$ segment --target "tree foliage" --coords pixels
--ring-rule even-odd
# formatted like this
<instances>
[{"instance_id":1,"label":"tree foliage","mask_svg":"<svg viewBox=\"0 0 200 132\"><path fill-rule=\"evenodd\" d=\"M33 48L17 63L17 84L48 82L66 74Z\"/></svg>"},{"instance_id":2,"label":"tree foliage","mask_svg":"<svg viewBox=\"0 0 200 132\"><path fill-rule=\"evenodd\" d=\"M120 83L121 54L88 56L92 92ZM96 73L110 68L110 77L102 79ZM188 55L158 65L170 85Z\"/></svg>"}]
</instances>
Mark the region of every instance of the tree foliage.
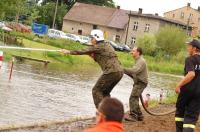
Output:
<instances>
[{"instance_id":1,"label":"tree foliage","mask_svg":"<svg viewBox=\"0 0 200 132\"><path fill-rule=\"evenodd\" d=\"M38 16L39 15L40 16L37 20L38 23L42 23L50 26L51 27L53 23L54 14L55 10L55 3L51 2L47 4L42 6L38 6L37 8L39 12ZM67 11L66 7L67 6L63 4L59 6L58 6L57 10L56 21L57 22L55 22L57 26L55 26L59 29L61 29L64 15L65 15Z\"/></svg>"},{"instance_id":2,"label":"tree foliage","mask_svg":"<svg viewBox=\"0 0 200 132\"><path fill-rule=\"evenodd\" d=\"M144 52L144 54L151 55L153 55L156 49L156 39L154 35L152 34L144 34L144 36L138 38L137 41L137 46L142 48Z\"/></svg>"},{"instance_id":3,"label":"tree foliage","mask_svg":"<svg viewBox=\"0 0 200 132\"><path fill-rule=\"evenodd\" d=\"M181 29L174 26L166 26L162 28L161 29L156 35L157 45L157 46L160 51L164 52L164 54L172 56L173 55L175 55L185 47L184 43L185 43L187 36L185 32Z\"/></svg>"},{"instance_id":4,"label":"tree foliage","mask_svg":"<svg viewBox=\"0 0 200 132\"><path fill-rule=\"evenodd\" d=\"M0 19L3 20L14 20L18 21L19 17L19 16L26 15L28 11L27 5L27 1L25 0L1 0L0 3Z\"/></svg>"}]
</instances>

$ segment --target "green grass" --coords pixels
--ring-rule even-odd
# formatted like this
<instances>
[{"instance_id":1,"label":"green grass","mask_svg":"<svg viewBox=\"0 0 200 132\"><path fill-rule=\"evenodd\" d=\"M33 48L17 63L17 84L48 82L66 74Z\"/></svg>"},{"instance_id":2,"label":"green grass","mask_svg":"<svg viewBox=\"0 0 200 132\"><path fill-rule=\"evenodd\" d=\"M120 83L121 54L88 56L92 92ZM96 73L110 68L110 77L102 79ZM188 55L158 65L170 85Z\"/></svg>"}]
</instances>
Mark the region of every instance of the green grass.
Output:
<instances>
[{"instance_id":1,"label":"green grass","mask_svg":"<svg viewBox=\"0 0 200 132\"><path fill-rule=\"evenodd\" d=\"M183 67L185 65L178 62L175 60L167 60L160 57L159 58L148 56L144 56L145 59L147 63L149 71L160 72L164 73L177 74L182 74L183 72ZM118 56L120 61L124 67L132 67L134 63L134 59L132 58L131 54L123 52L118 52L117 54Z\"/></svg>"},{"instance_id":2,"label":"green grass","mask_svg":"<svg viewBox=\"0 0 200 132\"><path fill-rule=\"evenodd\" d=\"M145 58L147 62L148 67L150 71L160 72L164 73L177 74L182 74L183 72L183 68L184 64L179 63L175 60L166 60L161 58L157 58L148 56L145 56Z\"/></svg>"},{"instance_id":3,"label":"green grass","mask_svg":"<svg viewBox=\"0 0 200 132\"><path fill-rule=\"evenodd\" d=\"M164 99L163 103L164 102L166 104L175 104L177 100L178 95L176 94L172 94L168 96Z\"/></svg>"}]
</instances>

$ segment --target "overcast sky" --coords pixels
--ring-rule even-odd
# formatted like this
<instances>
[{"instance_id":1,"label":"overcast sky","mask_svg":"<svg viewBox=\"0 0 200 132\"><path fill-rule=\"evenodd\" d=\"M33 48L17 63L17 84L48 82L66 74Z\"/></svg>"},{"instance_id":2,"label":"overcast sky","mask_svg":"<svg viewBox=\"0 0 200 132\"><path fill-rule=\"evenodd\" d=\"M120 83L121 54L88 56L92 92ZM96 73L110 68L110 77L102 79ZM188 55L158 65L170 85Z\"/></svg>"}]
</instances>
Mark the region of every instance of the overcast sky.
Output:
<instances>
[{"instance_id":1,"label":"overcast sky","mask_svg":"<svg viewBox=\"0 0 200 132\"><path fill-rule=\"evenodd\" d=\"M112 0L117 4L115 5L119 5L121 8L122 9L130 10L134 11L138 11L139 8L141 8L143 9L143 13L149 13L153 14L157 13L162 16L163 16L164 11L165 12L179 8L180 8L187 5L187 3L191 3L191 7L195 8L196 10L200 4L200 0Z\"/></svg>"}]
</instances>

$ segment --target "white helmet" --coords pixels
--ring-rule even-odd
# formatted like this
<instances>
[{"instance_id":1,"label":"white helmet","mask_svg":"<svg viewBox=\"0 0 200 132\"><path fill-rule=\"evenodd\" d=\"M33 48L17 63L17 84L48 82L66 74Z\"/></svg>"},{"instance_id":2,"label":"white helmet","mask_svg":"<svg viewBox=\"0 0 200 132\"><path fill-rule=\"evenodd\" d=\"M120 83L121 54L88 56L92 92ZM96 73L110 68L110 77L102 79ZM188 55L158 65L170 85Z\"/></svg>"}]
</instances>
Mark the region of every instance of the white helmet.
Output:
<instances>
[{"instance_id":1,"label":"white helmet","mask_svg":"<svg viewBox=\"0 0 200 132\"><path fill-rule=\"evenodd\" d=\"M91 37L93 37L97 40L95 41L103 41L104 39L104 35L102 31L98 29L95 29L91 31Z\"/></svg>"}]
</instances>

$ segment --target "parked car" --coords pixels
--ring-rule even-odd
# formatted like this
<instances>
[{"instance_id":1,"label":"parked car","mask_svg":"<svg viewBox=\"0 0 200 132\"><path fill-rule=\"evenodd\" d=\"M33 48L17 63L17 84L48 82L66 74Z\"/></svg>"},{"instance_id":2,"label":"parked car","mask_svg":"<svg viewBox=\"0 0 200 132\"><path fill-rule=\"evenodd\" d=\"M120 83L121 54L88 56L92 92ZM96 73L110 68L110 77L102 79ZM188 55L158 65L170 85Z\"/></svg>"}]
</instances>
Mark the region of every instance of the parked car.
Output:
<instances>
[{"instance_id":1,"label":"parked car","mask_svg":"<svg viewBox=\"0 0 200 132\"><path fill-rule=\"evenodd\" d=\"M132 51L131 50L129 46L124 44L125 45L121 45L121 46L123 49L123 51L128 52Z\"/></svg>"},{"instance_id":2,"label":"parked car","mask_svg":"<svg viewBox=\"0 0 200 132\"><path fill-rule=\"evenodd\" d=\"M79 35L80 41L80 43L85 44L89 44L90 42L90 38L86 36L83 36Z\"/></svg>"},{"instance_id":3,"label":"parked car","mask_svg":"<svg viewBox=\"0 0 200 132\"><path fill-rule=\"evenodd\" d=\"M65 35L66 34L62 31L61 31L54 29L49 29L48 31L48 35L47 33L48 37L53 38L58 38L69 39L69 37Z\"/></svg>"},{"instance_id":4,"label":"parked car","mask_svg":"<svg viewBox=\"0 0 200 132\"><path fill-rule=\"evenodd\" d=\"M6 26L3 21L0 21L0 28L5 27Z\"/></svg>"},{"instance_id":5,"label":"parked car","mask_svg":"<svg viewBox=\"0 0 200 132\"><path fill-rule=\"evenodd\" d=\"M112 41L108 41L113 48L117 51L121 51L130 52L131 50L129 46L124 44L116 44L116 43Z\"/></svg>"},{"instance_id":6,"label":"parked car","mask_svg":"<svg viewBox=\"0 0 200 132\"><path fill-rule=\"evenodd\" d=\"M81 42L80 38L79 37L79 36L73 34L65 33L65 36L70 40L77 42Z\"/></svg>"},{"instance_id":7,"label":"parked car","mask_svg":"<svg viewBox=\"0 0 200 132\"><path fill-rule=\"evenodd\" d=\"M123 51L123 47L122 47L114 42L112 41L108 41L111 46L117 51Z\"/></svg>"},{"instance_id":8,"label":"parked car","mask_svg":"<svg viewBox=\"0 0 200 132\"><path fill-rule=\"evenodd\" d=\"M20 32L25 32L30 33L31 31L31 27L20 23L14 22L10 22L6 23L6 26L10 28L15 31Z\"/></svg>"}]
</instances>

